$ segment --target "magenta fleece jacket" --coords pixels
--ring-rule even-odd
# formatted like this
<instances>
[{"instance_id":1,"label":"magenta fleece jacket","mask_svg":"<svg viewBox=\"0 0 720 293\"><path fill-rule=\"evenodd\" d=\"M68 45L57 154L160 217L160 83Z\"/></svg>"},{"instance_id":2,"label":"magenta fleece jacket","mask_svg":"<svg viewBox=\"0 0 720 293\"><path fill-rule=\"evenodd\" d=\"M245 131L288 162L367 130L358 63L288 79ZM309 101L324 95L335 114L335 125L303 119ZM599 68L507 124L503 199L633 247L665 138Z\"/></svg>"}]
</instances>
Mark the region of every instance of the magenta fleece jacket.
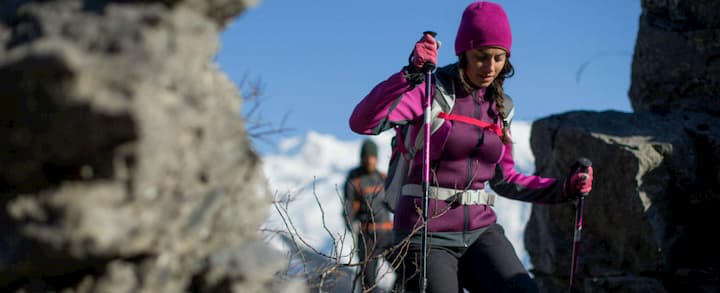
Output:
<instances>
[{"instance_id":1,"label":"magenta fleece jacket","mask_svg":"<svg viewBox=\"0 0 720 293\"><path fill-rule=\"evenodd\" d=\"M483 189L488 181L494 191L507 198L536 203L553 203L566 201L562 194L562 182L556 179L524 175L515 170L511 143L503 144L499 136L492 131L469 124L455 121L445 121L439 129L431 135L431 185L459 189ZM423 116L422 100L425 89L424 83L414 86L408 81L406 72L400 71L379 84L355 107L349 121L350 128L358 134L375 135L396 125L408 123L417 126L412 128L415 132L422 128ZM429 219L428 232L460 232L477 230L495 223L496 215L491 207L484 205L457 206L449 204L444 201L431 199L428 208ZM470 117L501 126L494 103L483 98L484 88L470 93L465 93L457 80L456 63L437 70L436 75L442 74L455 84L455 105L450 113ZM420 226L422 219L418 211L421 204L421 197L401 196L395 214L395 229L407 231ZM407 183L421 184L422 156L417 155L413 161Z\"/></svg>"}]
</instances>

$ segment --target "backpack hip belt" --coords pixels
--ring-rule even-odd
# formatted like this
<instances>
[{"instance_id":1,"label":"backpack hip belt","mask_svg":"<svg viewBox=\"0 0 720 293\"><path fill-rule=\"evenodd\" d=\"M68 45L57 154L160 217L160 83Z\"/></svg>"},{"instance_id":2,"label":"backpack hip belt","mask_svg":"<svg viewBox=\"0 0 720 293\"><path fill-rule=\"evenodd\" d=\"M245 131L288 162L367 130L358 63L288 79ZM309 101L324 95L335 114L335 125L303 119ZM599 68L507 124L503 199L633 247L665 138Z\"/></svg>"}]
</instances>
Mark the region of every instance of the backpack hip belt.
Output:
<instances>
[{"instance_id":1,"label":"backpack hip belt","mask_svg":"<svg viewBox=\"0 0 720 293\"><path fill-rule=\"evenodd\" d=\"M496 195L492 193L488 193L484 189L472 190L468 190L456 189L432 186L429 186L429 194L431 199L443 200L448 203L454 203L464 205L486 205L493 206ZM422 185L416 184L407 184L402 186L402 195L407 196L422 197L423 195Z\"/></svg>"},{"instance_id":2,"label":"backpack hip belt","mask_svg":"<svg viewBox=\"0 0 720 293\"><path fill-rule=\"evenodd\" d=\"M376 223L374 222L362 223L361 226L361 230L364 231L373 231L388 230L392 230L393 228L393 222L391 221L387 221L385 222Z\"/></svg>"}]
</instances>

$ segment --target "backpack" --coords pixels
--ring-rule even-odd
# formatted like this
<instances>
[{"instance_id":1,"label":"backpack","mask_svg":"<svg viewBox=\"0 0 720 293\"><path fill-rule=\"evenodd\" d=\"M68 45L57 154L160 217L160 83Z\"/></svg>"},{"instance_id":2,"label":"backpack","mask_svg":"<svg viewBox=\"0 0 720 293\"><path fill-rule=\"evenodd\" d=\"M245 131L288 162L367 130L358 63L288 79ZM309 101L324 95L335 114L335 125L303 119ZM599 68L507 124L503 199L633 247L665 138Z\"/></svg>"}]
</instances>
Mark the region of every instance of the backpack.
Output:
<instances>
[{"instance_id":1,"label":"backpack","mask_svg":"<svg viewBox=\"0 0 720 293\"><path fill-rule=\"evenodd\" d=\"M391 142L391 147L392 151L387 172L387 175L384 186L386 204L391 211L395 211L398 201L402 194L402 187L409 172L409 167L415 155L423 148L424 140L424 131L419 131L414 139L411 137L413 125L407 124L393 126L396 133ZM437 70L436 74L433 74L435 84L434 85L435 93L432 100L431 109L431 115L430 134L435 133L446 120L459 120L452 117L448 117L454 105L455 99L455 91L452 76L457 67L453 66L446 66ZM510 125L514 111L512 99L507 95L505 95L505 121L504 125ZM482 127L490 126L480 121L471 118L469 122Z\"/></svg>"}]
</instances>

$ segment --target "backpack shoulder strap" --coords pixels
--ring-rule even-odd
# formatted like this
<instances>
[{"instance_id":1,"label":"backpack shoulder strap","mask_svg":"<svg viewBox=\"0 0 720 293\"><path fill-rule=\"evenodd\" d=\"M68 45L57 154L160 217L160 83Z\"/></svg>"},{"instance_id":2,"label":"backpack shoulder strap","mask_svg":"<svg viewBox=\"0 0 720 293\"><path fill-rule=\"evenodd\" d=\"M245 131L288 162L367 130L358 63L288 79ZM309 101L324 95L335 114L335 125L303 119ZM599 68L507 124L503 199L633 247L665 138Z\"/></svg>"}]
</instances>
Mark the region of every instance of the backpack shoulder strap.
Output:
<instances>
[{"instance_id":1,"label":"backpack shoulder strap","mask_svg":"<svg viewBox=\"0 0 720 293\"><path fill-rule=\"evenodd\" d=\"M431 106L431 121L430 130L431 134L436 132L444 122L444 119L438 117L441 112L450 113L454 105L455 99L455 89L452 77L457 68L455 63L438 69L434 75L433 73L434 89L434 93ZM422 149L424 140L424 132L419 130L414 140L412 145L408 150L410 157L414 156L415 152Z\"/></svg>"},{"instance_id":2,"label":"backpack shoulder strap","mask_svg":"<svg viewBox=\"0 0 720 293\"><path fill-rule=\"evenodd\" d=\"M435 93L433 97L432 111L433 119L431 131L433 132L437 130L442 123L444 119L436 119L439 113L442 112L450 113L451 112L455 102L455 83L453 82L453 78L457 73L457 68L455 63L438 69L434 76L435 86Z\"/></svg>"},{"instance_id":3,"label":"backpack shoulder strap","mask_svg":"<svg viewBox=\"0 0 720 293\"><path fill-rule=\"evenodd\" d=\"M508 95L504 93L503 99L504 97L504 104L503 102L504 107L505 117L505 124L509 126L511 124L514 114L515 110L514 105L512 98Z\"/></svg>"}]
</instances>

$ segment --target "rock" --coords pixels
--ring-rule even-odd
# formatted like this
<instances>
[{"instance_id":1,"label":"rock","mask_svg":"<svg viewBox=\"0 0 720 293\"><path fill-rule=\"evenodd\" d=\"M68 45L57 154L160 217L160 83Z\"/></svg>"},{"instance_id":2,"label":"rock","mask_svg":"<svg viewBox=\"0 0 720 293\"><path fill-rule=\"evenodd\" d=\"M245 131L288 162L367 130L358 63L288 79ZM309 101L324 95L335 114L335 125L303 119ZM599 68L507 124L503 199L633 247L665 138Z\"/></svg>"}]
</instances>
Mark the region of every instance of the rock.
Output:
<instances>
[{"instance_id":1,"label":"rock","mask_svg":"<svg viewBox=\"0 0 720 293\"><path fill-rule=\"evenodd\" d=\"M632 83L630 97L635 113L574 111L543 118L533 122L531 144L536 161L536 173L548 177L567 177L571 163L581 157L588 157L593 163L595 181L592 193L586 200L579 263L576 283L583 292L716 292L720 286L720 253L717 249L720 241L708 234L716 221L714 214L720 207L720 107L717 101L720 95L720 37L720 4L716 1L642 1L643 9L633 63ZM566 291L569 280L575 213L574 203L556 205L534 205L526 230L525 245L531 257L535 276L542 291Z\"/></svg>"},{"instance_id":2,"label":"rock","mask_svg":"<svg viewBox=\"0 0 720 293\"><path fill-rule=\"evenodd\" d=\"M661 114L688 110L692 111L720 113L720 105L716 99L720 94L720 12L720 2L716 1L642 1L643 7L632 65L630 100L635 112L647 111Z\"/></svg>"},{"instance_id":3,"label":"rock","mask_svg":"<svg viewBox=\"0 0 720 293\"><path fill-rule=\"evenodd\" d=\"M261 237L259 230L270 207L271 197L259 158L250 145L240 111L240 94L235 85L212 61L219 47L218 34L224 23L244 10L252 1L61 1L7 1L0 5L0 79L0 159L3 163L0 173L0 287L12 290L42 291L117 292L182 292L191 288L206 291L197 281L208 269L209 260L222 251L248 251ZM251 280L243 280L242 286L269 289L273 274L262 274ZM226 266L213 266L216 279L231 278L234 271ZM282 260L269 258L267 263L253 264L273 271Z\"/></svg>"}]
</instances>

